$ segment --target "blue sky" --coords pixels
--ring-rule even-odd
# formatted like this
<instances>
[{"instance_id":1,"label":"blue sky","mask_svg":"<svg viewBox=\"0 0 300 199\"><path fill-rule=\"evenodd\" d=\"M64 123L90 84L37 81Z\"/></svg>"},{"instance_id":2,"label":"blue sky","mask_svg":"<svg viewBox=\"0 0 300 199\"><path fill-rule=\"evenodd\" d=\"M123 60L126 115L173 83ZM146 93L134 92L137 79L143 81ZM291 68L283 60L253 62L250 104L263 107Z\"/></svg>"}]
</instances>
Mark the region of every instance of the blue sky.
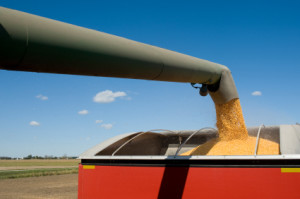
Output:
<instances>
[{"instance_id":1,"label":"blue sky","mask_svg":"<svg viewBox=\"0 0 300 199\"><path fill-rule=\"evenodd\" d=\"M228 66L231 70L237 86L247 126L290 124L300 122L299 102L300 98L300 55L300 1L134 1L35 1L31 0L23 1L10 0L1 2L0 6L11 8L97 30L165 48L208 60ZM77 155L102 141L118 134L160 128L175 130L186 129L197 129L208 126L214 127L215 123L214 105L209 97L200 97L197 91L188 84L112 78L15 72L0 70L0 156L8 156L21 157L29 154L38 155ZM93 97L106 90L97 100L106 100L107 103L96 103ZM116 96L115 101L110 102L111 98L106 98ZM255 91L261 95L252 96Z\"/></svg>"}]
</instances>

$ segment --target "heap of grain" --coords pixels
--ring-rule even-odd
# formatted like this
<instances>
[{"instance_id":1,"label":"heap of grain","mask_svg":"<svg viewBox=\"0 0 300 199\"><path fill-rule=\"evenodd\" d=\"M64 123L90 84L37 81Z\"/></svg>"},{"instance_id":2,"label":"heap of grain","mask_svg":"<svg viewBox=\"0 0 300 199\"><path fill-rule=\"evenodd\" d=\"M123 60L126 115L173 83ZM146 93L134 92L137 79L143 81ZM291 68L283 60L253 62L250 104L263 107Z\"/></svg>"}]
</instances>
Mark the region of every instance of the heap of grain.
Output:
<instances>
[{"instance_id":1,"label":"heap of grain","mask_svg":"<svg viewBox=\"0 0 300 199\"><path fill-rule=\"evenodd\" d=\"M215 104L217 119L216 125L218 129L219 133L219 138L211 140L206 143L199 146L189 151L180 155L252 155L255 153L256 137L249 137L244 120L240 103L239 99L234 99L224 104ZM279 147L278 143L274 142L264 139L260 138L259 141L257 155L275 155L279 154Z\"/></svg>"}]
</instances>

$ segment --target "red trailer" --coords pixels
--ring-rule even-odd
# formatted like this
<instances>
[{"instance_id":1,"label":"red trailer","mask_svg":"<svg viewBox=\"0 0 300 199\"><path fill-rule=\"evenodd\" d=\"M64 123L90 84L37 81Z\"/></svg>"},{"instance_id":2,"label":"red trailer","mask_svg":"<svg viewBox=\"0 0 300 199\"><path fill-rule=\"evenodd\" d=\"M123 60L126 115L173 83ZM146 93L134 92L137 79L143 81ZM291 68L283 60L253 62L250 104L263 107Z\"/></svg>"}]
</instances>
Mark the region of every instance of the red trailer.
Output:
<instances>
[{"instance_id":1,"label":"red trailer","mask_svg":"<svg viewBox=\"0 0 300 199\"><path fill-rule=\"evenodd\" d=\"M267 139L280 143L280 149L281 155L262 155L240 156L180 156L179 154L207 141L217 136L217 131L213 129L204 129L197 131L168 131L157 133L152 131L127 134L118 136L100 144L80 155L78 195L78 199L97 198L124 198L137 199L169 198L173 199L180 198L239 198L247 199L262 198L267 199L300 198L300 193L298 189L300 184L300 139L300 125L281 125L262 128L260 135L257 135L258 128L248 128L250 136Z\"/></svg>"}]
</instances>

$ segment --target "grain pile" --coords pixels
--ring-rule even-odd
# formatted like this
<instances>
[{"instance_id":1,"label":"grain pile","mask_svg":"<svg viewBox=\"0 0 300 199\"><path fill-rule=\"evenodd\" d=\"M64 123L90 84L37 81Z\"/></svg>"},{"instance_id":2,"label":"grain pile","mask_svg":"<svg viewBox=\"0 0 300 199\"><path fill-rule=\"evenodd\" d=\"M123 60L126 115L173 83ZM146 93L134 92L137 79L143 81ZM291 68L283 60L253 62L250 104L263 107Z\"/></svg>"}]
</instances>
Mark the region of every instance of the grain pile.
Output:
<instances>
[{"instance_id":1,"label":"grain pile","mask_svg":"<svg viewBox=\"0 0 300 199\"><path fill-rule=\"evenodd\" d=\"M240 103L239 99L234 99L225 104L215 104L216 109L217 121L216 125L218 129L219 133L219 138L214 139L191 150L180 155L253 155L255 151L256 137L249 137L244 120ZM260 138L259 141L257 155L279 155L279 147L278 143L274 142L264 139Z\"/></svg>"}]
</instances>

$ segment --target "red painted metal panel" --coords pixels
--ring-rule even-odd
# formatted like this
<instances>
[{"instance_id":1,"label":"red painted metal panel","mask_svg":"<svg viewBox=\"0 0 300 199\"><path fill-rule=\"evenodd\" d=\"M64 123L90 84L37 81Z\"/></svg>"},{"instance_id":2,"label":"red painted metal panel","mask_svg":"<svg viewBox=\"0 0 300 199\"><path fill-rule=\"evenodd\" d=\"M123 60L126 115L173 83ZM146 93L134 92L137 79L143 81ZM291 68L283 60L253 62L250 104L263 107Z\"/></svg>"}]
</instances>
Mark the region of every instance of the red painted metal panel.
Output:
<instances>
[{"instance_id":1,"label":"red painted metal panel","mask_svg":"<svg viewBox=\"0 0 300 199\"><path fill-rule=\"evenodd\" d=\"M81 198L83 198L83 191L82 193L83 187L83 168L81 167L84 167L80 164L79 163L78 174L78 199Z\"/></svg>"},{"instance_id":2,"label":"red painted metal panel","mask_svg":"<svg viewBox=\"0 0 300 199\"><path fill-rule=\"evenodd\" d=\"M300 199L300 173L282 173L280 168L215 168L185 167L159 167L117 166L96 166L95 169L84 169L80 164L79 171L78 199L104 198L107 199L111 198L134 199L154 199L152 198L164 199L168 198L173 199L181 198L185 199L198 198L218 199L222 198L239 199L253 199L257 198L272 199Z\"/></svg>"}]
</instances>

